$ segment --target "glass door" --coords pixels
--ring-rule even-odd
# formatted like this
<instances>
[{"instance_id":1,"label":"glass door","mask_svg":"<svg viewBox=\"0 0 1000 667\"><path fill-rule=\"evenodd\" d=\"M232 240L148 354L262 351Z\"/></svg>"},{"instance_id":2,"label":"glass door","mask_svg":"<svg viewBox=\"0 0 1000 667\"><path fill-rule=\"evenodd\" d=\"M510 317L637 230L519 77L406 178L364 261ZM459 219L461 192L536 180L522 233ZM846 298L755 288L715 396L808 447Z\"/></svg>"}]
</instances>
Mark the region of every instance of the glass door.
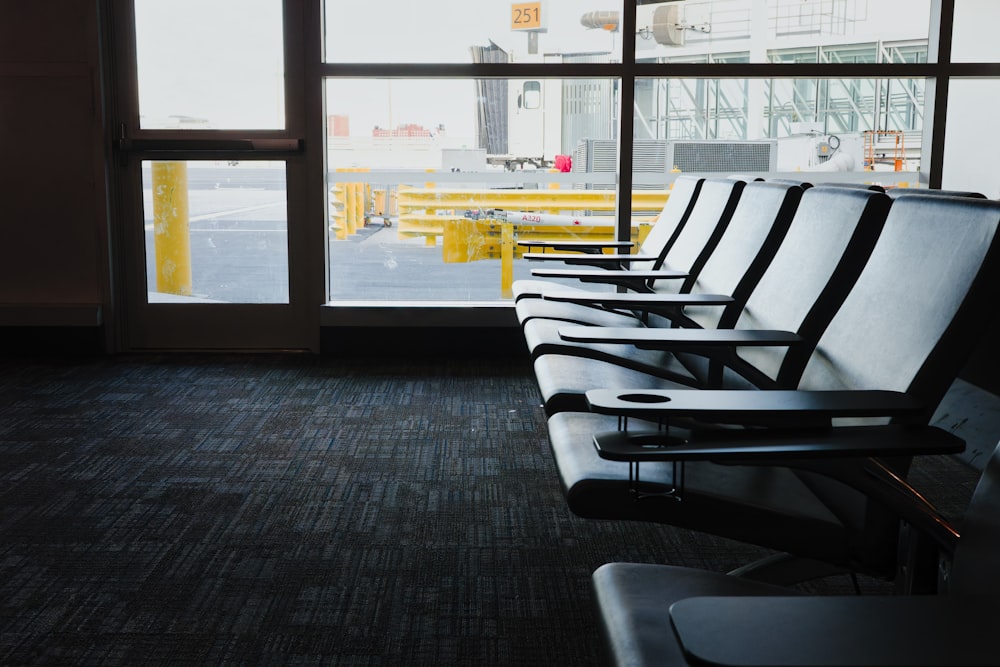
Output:
<instances>
[{"instance_id":1,"label":"glass door","mask_svg":"<svg viewBox=\"0 0 1000 667\"><path fill-rule=\"evenodd\" d=\"M318 344L318 307L325 295L312 293L311 282L322 287L322 279L307 280L310 248L320 248L318 263L322 266L322 230L309 240L304 133L301 40L286 35L303 35L302 3L273 0L172 0L117 0L113 3L116 44L117 180L121 193L122 295L125 305L122 333L124 349L315 349Z\"/></svg>"}]
</instances>

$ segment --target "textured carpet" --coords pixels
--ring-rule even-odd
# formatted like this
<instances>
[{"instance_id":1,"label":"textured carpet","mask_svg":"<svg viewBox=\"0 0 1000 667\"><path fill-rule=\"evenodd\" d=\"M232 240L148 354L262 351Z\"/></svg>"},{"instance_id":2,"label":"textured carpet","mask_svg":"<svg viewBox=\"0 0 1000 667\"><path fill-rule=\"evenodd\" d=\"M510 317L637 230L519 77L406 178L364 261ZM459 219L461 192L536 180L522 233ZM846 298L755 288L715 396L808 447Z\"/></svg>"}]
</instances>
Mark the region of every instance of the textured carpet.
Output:
<instances>
[{"instance_id":1,"label":"textured carpet","mask_svg":"<svg viewBox=\"0 0 1000 667\"><path fill-rule=\"evenodd\" d=\"M619 560L672 563L725 571L763 554L757 548L665 526L580 520L567 511L546 441L543 416L529 365L504 361L348 362L310 356L121 356L90 360L0 360L0 664L136 665L253 664L379 665L584 665L597 663L600 644L590 598L590 575L601 563Z\"/></svg>"}]
</instances>

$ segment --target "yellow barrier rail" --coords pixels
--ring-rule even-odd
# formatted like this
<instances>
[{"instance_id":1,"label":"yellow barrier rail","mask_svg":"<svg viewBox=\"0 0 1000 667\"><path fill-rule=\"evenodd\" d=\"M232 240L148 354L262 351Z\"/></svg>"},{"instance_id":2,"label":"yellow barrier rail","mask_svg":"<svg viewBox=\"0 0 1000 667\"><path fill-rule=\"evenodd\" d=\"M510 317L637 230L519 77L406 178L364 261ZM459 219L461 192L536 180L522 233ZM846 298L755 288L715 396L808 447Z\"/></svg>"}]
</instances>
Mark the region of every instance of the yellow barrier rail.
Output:
<instances>
[{"instance_id":1,"label":"yellow barrier rail","mask_svg":"<svg viewBox=\"0 0 1000 667\"><path fill-rule=\"evenodd\" d=\"M558 214L584 211L588 214L608 214L608 224L572 225L542 225L516 224L512 230L517 238L551 241L577 239L612 239L615 233L611 213L615 211L616 197L612 190L504 189L456 189L438 188L429 183L426 187L400 186L391 201L384 191L375 190L383 209L398 211L397 235L401 238L424 238L427 246L436 246L438 238L442 239L444 262L461 262L501 258L500 221L487 219L469 219L466 211L519 210ZM331 187L331 229L339 240L355 233L364 223L365 210L376 210L371 187L362 188L360 183L337 183ZM670 190L633 190L632 201L635 215L653 219L666 202ZM515 245L511 257L520 257L523 253ZM640 229L633 227L632 239L639 239ZM364 171L345 169L339 171Z\"/></svg>"},{"instance_id":2,"label":"yellow barrier rail","mask_svg":"<svg viewBox=\"0 0 1000 667\"><path fill-rule=\"evenodd\" d=\"M540 239L552 241L585 240L605 240L613 237L614 229L612 225L567 226L518 224L491 219L462 219L446 221L443 226L442 245L442 255L444 263L459 263L502 258L503 248L503 229L510 228L513 258L521 258L528 250L515 244L516 240ZM643 235L640 231L650 225L633 225L631 239L638 241Z\"/></svg>"},{"instance_id":3,"label":"yellow barrier rail","mask_svg":"<svg viewBox=\"0 0 1000 667\"><path fill-rule=\"evenodd\" d=\"M398 233L401 238L426 237L429 246L435 244L437 237L443 236L446 225L465 220L465 211L490 209L523 210L550 213L580 211L612 213L615 209L616 200L614 191L598 190L564 190L542 189L538 190L500 189L480 190L400 187L398 195L399 220ZM661 210L669 194L669 190L638 190L633 192L633 210L639 212L648 212L651 216ZM540 226L530 231L532 238L549 239L549 234L565 234L567 230ZM609 217L608 227L598 226L604 233L603 238L612 238L613 224ZM583 227L575 227L573 237L584 235Z\"/></svg>"}]
</instances>

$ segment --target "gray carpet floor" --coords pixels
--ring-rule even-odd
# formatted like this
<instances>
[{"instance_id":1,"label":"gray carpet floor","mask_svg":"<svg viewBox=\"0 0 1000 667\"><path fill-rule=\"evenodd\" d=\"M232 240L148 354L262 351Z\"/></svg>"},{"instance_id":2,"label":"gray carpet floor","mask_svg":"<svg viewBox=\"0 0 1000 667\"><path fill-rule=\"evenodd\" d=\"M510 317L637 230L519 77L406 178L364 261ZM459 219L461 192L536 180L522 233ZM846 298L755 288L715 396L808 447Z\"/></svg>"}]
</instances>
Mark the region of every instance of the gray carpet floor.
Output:
<instances>
[{"instance_id":1,"label":"gray carpet floor","mask_svg":"<svg viewBox=\"0 0 1000 667\"><path fill-rule=\"evenodd\" d=\"M581 520L567 510L548 448L544 420L529 363L504 361L348 361L297 355L150 355L98 359L0 360L0 664L105 665L298 664L307 665L585 665L597 663L601 646L589 589L591 571L608 561L662 562L725 571L767 553L759 548L661 525ZM944 459L915 474L940 487L959 509L976 476L965 467Z\"/></svg>"}]
</instances>

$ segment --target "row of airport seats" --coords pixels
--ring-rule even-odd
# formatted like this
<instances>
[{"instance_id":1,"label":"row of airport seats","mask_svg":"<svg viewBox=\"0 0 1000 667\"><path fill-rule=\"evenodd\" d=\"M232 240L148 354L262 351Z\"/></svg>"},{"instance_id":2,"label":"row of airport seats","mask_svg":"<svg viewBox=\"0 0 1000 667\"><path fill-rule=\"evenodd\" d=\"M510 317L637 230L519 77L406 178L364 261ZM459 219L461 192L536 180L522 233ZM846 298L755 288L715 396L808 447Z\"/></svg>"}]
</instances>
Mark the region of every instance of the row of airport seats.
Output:
<instances>
[{"instance_id":1,"label":"row of airport seats","mask_svg":"<svg viewBox=\"0 0 1000 667\"><path fill-rule=\"evenodd\" d=\"M966 525L960 545L974 557L958 560L958 534L904 481L913 456L961 452L963 441L927 424L989 322L1000 290L1000 203L969 193L838 187L797 183L679 177L652 232L635 252L598 253L595 246L560 245L528 256L585 266L532 271L540 280L515 281L516 305L548 416L548 438L570 509L586 518L659 522L689 528L767 547L783 554L724 576L665 565L607 564L594 574L594 587L609 655L615 664L933 664L908 661L921 654L933 661L931 631L904 650L881 643L895 625L874 623L862 642L840 637L833 648L850 645L864 654L858 660L816 641L801 627L803 640L774 629L807 617L806 607L825 619L913 617L914 600L932 600L934 623L963 606L981 575L986 595L1000 593L983 563L1000 555L1000 514L981 511L971 549ZM892 597L870 608L828 606L791 593L787 585L833 572L861 573L897 581L900 592L950 595ZM993 480L1000 463L991 462L974 502L989 507L1000 503ZM951 664L981 664L973 641ZM614 286L595 290L564 284L567 279ZM995 620L1000 612L977 602L967 606ZM953 569L961 564L973 574L956 585ZM769 621L770 645L753 639ZM771 663L784 650L789 660Z\"/></svg>"}]
</instances>

